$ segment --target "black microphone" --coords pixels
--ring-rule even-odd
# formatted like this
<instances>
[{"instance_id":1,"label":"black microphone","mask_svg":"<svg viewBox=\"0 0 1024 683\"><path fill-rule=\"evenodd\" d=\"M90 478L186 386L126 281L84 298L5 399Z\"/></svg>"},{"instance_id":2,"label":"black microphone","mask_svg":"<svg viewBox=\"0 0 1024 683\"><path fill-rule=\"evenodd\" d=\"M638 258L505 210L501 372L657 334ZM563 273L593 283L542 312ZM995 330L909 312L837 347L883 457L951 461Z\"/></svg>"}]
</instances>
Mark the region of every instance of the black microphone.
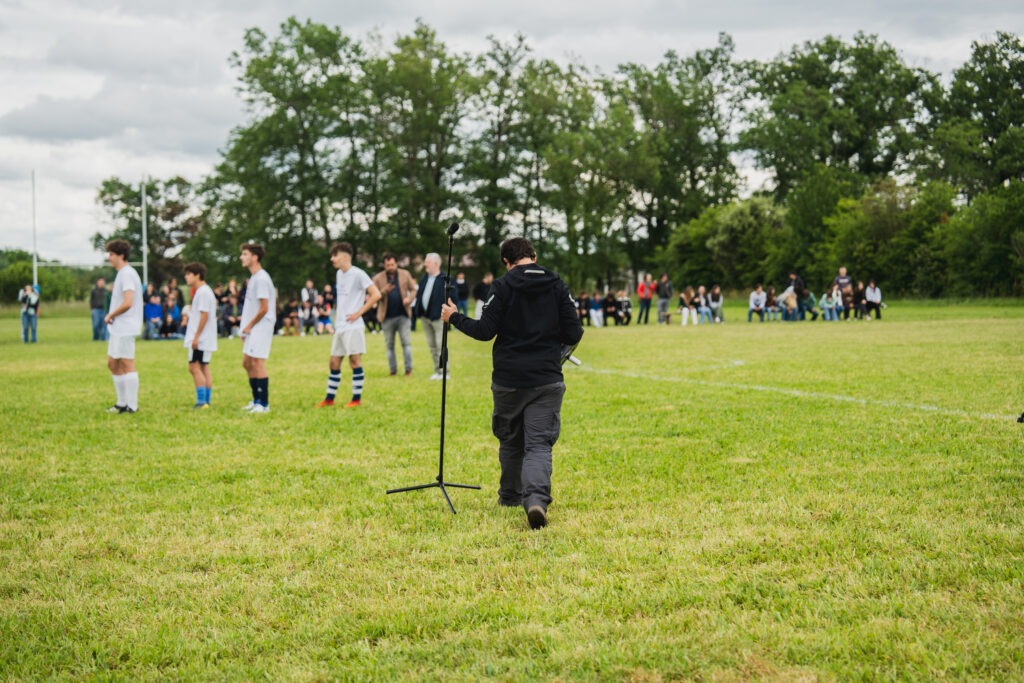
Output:
<instances>
[{"instance_id":1,"label":"black microphone","mask_svg":"<svg viewBox=\"0 0 1024 683\"><path fill-rule=\"evenodd\" d=\"M447 230L447 236L453 236L458 231L460 226L458 222L453 222Z\"/></svg>"}]
</instances>

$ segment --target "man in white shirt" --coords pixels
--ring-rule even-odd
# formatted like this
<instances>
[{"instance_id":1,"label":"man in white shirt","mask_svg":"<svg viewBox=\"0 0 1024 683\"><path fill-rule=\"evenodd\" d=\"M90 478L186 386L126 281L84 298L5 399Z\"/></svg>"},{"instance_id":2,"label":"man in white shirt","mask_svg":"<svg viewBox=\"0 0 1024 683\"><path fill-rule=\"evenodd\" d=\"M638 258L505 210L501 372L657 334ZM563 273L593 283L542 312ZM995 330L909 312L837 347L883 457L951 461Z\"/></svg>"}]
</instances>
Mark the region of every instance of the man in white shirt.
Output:
<instances>
[{"instance_id":1,"label":"man in white shirt","mask_svg":"<svg viewBox=\"0 0 1024 683\"><path fill-rule=\"evenodd\" d=\"M869 280L869 284L865 291L866 307L866 320L870 320L874 311L874 318L881 319L881 311L882 295L874 280Z\"/></svg>"},{"instance_id":2,"label":"man in white shirt","mask_svg":"<svg viewBox=\"0 0 1024 683\"><path fill-rule=\"evenodd\" d=\"M272 279L261 264L266 251L261 245L249 243L241 246L240 262L251 274L246 292L241 315L239 336L243 339L243 365L247 373L253 398L242 410L253 413L269 413L269 380L265 361L269 357L276 319L276 295Z\"/></svg>"},{"instance_id":3,"label":"man in white shirt","mask_svg":"<svg viewBox=\"0 0 1024 683\"><path fill-rule=\"evenodd\" d=\"M752 291L749 297L748 322L751 322L754 314L758 315L761 322L764 322L764 309L766 304L767 298L761 283L758 283L754 291Z\"/></svg>"},{"instance_id":4,"label":"man in white shirt","mask_svg":"<svg viewBox=\"0 0 1024 683\"><path fill-rule=\"evenodd\" d=\"M361 357L366 351L364 314L373 308L382 295L366 272L352 263L353 249L351 245L343 242L332 246L330 253L331 262L337 270L335 290L335 332L333 337L326 395L317 407L334 407L335 398L341 379L341 359L347 355L352 373L352 398L344 407L351 408L360 406L364 382L364 374Z\"/></svg>"},{"instance_id":5,"label":"man in white shirt","mask_svg":"<svg viewBox=\"0 0 1024 683\"><path fill-rule=\"evenodd\" d=\"M217 302L215 294L206 282L206 266L201 263L191 263L185 266L185 281L193 292L184 343L185 347L188 351L188 366L195 383L196 395L195 409L205 409L210 407L212 389L212 377L209 365L212 357L212 353L217 350Z\"/></svg>"},{"instance_id":6,"label":"man in white shirt","mask_svg":"<svg viewBox=\"0 0 1024 683\"><path fill-rule=\"evenodd\" d=\"M117 271L111 294L110 308L104 319L109 331L108 346L108 366L112 375L116 393L116 403L107 411L111 413L136 413L138 409L139 378L135 364L135 339L141 332L143 317L143 290L141 281L136 270L128 264L131 246L126 240L116 239L107 243L105 247L110 265Z\"/></svg>"}]
</instances>

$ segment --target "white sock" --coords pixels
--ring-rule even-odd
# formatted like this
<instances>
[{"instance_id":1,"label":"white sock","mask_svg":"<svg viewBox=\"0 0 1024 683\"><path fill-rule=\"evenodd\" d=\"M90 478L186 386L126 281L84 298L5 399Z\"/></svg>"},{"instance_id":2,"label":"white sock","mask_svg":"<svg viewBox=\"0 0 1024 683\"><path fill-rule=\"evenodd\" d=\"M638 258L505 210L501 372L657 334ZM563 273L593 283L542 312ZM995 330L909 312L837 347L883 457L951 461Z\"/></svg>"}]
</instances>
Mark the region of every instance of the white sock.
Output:
<instances>
[{"instance_id":1,"label":"white sock","mask_svg":"<svg viewBox=\"0 0 1024 683\"><path fill-rule=\"evenodd\" d=\"M137 372L132 372L123 375L125 399L127 407L137 411L138 408L139 376Z\"/></svg>"},{"instance_id":2,"label":"white sock","mask_svg":"<svg viewBox=\"0 0 1024 683\"><path fill-rule=\"evenodd\" d=\"M116 401L115 405L120 406L125 406L125 393L124 388L123 375L112 375L116 393Z\"/></svg>"}]
</instances>

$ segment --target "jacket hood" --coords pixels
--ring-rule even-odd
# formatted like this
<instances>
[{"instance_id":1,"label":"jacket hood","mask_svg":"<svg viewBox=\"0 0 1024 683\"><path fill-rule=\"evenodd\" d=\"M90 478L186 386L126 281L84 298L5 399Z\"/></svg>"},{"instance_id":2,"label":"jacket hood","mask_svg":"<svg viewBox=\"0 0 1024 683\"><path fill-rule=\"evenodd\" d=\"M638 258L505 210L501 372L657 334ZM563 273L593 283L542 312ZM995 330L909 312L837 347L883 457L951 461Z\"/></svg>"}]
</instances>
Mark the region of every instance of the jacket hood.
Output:
<instances>
[{"instance_id":1,"label":"jacket hood","mask_svg":"<svg viewBox=\"0 0 1024 683\"><path fill-rule=\"evenodd\" d=\"M516 266L502 278L513 289L528 294L538 293L551 290L552 286L559 281L558 275L551 271L534 263Z\"/></svg>"}]
</instances>

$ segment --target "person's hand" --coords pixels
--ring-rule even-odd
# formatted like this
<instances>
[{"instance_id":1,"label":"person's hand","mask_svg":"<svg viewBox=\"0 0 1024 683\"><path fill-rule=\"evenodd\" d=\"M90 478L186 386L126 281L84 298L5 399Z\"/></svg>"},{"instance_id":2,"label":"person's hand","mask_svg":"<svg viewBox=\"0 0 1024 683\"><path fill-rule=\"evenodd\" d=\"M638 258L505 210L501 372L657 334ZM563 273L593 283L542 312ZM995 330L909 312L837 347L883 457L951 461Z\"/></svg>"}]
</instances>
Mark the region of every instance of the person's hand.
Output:
<instances>
[{"instance_id":1,"label":"person's hand","mask_svg":"<svg viewBox=\"0 0 1024 683\"><path fill-rule=\"evenodd\" d=\"M448 323L452 314L457 312L457 307L449 296L447 303L442 304L441 317L444 322Z\"/></svg>"},{"instance_id":2,"label":"person's hand","mask_svg":"<svg viewBox=\"0 0 1024 683\"><path fill-rule=\"evenodd\" d=\"M346 316L346 322L354 322L362 317L357 311Z\"/></svg>"},{"instance_id":3,"label":"person's hand","mask_svg":"<svg viewBox=\"0 0 1024 683\"><path fill-rule=\"evenodd\" d=\"M198 350L199 342L198 336L196 336L191 343L191 348L194 350Z\"/></svg>"},{"instance_id":4,"label":"person's hand","mask_svg":"<svg viewBox=\"0 0 1024 683\"><path fill-rule=\"evenodd\" d=\"M111 325L115 317L109 314L104 318L105 323L109 325L110 323Z\"/></svg>"}]
</instances>

